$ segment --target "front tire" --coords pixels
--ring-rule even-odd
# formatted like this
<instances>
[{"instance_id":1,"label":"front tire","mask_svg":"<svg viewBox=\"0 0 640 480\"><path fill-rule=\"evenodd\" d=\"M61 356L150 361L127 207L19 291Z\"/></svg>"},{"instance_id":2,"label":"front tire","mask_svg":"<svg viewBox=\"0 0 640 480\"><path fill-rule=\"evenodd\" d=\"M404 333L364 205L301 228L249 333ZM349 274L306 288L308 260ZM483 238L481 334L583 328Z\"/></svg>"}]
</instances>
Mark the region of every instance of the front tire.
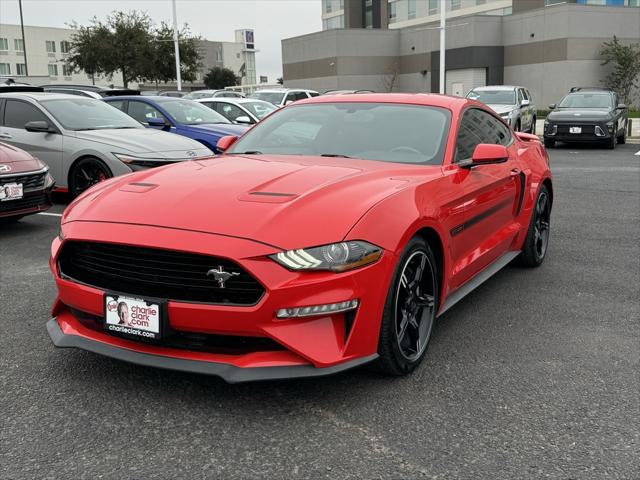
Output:
<instances>
[{"instance_id":1,"label":"front tire","mask_svg":"<svg viewBox=\"0 0 640 480\"><path fill-rule=\"evenodd\" d=\"M550 232L551 199L550 194L546 186L542 185L537 197L523 249L518 259L519 264L526 267L537 267L541 265L545 259L548 247Z\"/></svg>"},{"instance_id":2,"label":"front tire","mask_svg":"<svg viewBox=\"0 0 640 480\"><path fill-rule=\"evenodd\" d=\"M555 147L556 143L554 140L544 139L544 144L545 148L550 149Z\"/></svg>"},{"instance_id":3,"label":"front tire","mask_svg":"<svg viewBox=\"0 0 640 480\"><path fill-rule=\"evenodd\" d=\"M626 143L627 128L626 121L625 123L625 128L624 126L622 135L618 136L617 139L617 143L622 145Z\"/></svg>"},{"instance_id":4,"label":"front tire","mask_svg":"<svg viewBox=\"0 0 640 480\"><path fill-rule=\"evenodd\" d=\"M106 164L97 158L93 157L86 157L75 163L69 173L69 194L74 198L92 186L114 176Z\"/></svg>"},{"instance_id":5,"label":"front tire","mask_svg":"<svg viewBox=\"0 0 640 480\"><path fill-rule=\"evenodd\" d=\"M378 366L386 374L398 376L405 375L413 371L424 358L431 335L437 310L439 286L435 257L430 247L423 239L415 237L406 246L395 269L384 307L379 339L378 350L379 355Z\"/></svg>"},{"instance_id":6,"label":"front tire","mask_svg":"<svg viewBox=\"0 0 640 480\"><path fill-rule=\"evenodd\" d=\"M614 150L616 146L616 137L614 136L610 136L612 137L608 139L605 144L607 149Z\"/></svg>"}]
</instances>

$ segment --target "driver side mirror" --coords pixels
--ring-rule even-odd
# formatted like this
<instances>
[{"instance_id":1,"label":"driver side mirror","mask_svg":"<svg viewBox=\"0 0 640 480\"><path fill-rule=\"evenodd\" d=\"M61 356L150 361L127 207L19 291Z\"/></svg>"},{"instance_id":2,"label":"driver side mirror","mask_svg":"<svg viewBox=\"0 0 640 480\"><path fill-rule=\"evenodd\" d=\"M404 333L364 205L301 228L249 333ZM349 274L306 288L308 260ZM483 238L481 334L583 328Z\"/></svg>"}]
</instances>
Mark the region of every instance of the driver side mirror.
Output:
<instances>
[{"instance_id":1,"label":"driver side mirror","mask_svg":"<svg viewBox=\"0 0 640 480\"><path fill-rule=\"evenodd\" d=\"M526 99L523 99L521 103L521 107L525 107L530 105L531 104L530 100Z\"/></svg>"},{"instance_id":2,"label":"driver side mirror","mask_svg":"<svg viewBox=\"0 0 640 480\"><path fill-rule=\"evenodd\" d=\"M468 168L482 165L503 163L507 161L509 157L507 149L504 145L492 144L478 144L473 153L471 161L468 161L460 164L461 167Z\"/></svg>"},{"instance_id":3,"label":"driver side mirror","mask_svg":"<svg viewBox=\"0 0 640 480\"><path fill-rule=\"evenodd\" d=\"M550 104L549 107L550 110L552 110L556 108L556 104L554 103L555 104Z\"/></svg>"},{"instance_id":4,"label":"driver side mirror","mask_svg":"<svg viewBox=\"0 0 640 480\"><path fill-rule=\"evenodd\" d=\"M224 136L219 139L216 145L217 150L222 153L223 153L227 150L238 140L238 136Z\"/></svg>"},{"instance_id":5,"label":"driver side mirror","mask_svg":"<svg viewBox=\"0 0 640 480\"><path fill-rule=\"evenodd\" d=\"M50 133L56 133L56 130L51 127L48 122L44 121L28 121L24 126L25 130L29 132Z\"/></svg>"},{"instance_id":6,"label":"driver side mirror","mask_svg":"<svg viewBox=\"0 0 640 480\"><path fill-rule=\"evenodd\" d=\"M626 104L622 103L621 103L617 105L617 109L622 110L626 110L627 108Z\"/></svg>"},{"instance_id":7,"label":"driver side mirror","mask_svg":"<svg viewBox=\"0 0 640 480\"><path fill-rule=\"evenodd\" d=\"M254 123L253 122L250 118L249 116L244 115L237 117L234 121L235 123L240 124L250 125Z\"/></svg>"},{"instance_id":8,"label":"driver side mirror","mask_svg":"<svg viewBox=\"0 0 640 480\"><path fill-rule=\"evenodd\" d=\"M164 128L170 126L166 120L162 118L153 117L147 119L147 123L149 127L158 128Z\"/></svg>"}]
</instances>

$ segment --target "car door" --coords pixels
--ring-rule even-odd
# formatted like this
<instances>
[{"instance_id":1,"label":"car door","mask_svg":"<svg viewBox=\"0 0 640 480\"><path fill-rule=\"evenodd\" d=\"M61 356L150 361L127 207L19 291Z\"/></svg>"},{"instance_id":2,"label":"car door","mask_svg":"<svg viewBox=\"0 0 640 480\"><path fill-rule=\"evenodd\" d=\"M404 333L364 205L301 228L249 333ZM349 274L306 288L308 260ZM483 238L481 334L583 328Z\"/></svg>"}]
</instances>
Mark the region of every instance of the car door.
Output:
<instances>
[{"instance_id":1,"label":"car door","mask_svg":"<svg viewBox=\"0 0 640 480\"><path fill-rule=\"evenodd\" d=\"M55 124L41 108L25 100L9 98L5 100L3 121L0 127L0 140L26 151L43 161L49 166L51 174L59 185L67 185L67 180L63 175L63 136L58 129ZM56 130L56 133L35 132L28 132L24 127L29 121L45 121Z\"/></svg>"},{"instance_id":2,"label":"car door","mask_svg":"<svg viewBox=\"0 0 640 480\"><path fill-rule=\"evenodd\" d=\"M237 106L233 104L225 102L216 102L216 106L215 110L226 118L231 122L235 122L238 117L244 116L248 117L253 121L250 123L255 123L251 117L244 111Z\"/></svg>"},{"instance_id":3,"label":"car door","mask_svg":"<svg viewBox=\"0 0 640 480\"><path fill-rule=\"evenodd\" d=\"M522 187L524 183L517 157L517 149L511 131L499 119L483 109L469 108L464 113L460 120L456 142L455 162L460 165L458 172L458 180L465 199L464 222L451 233L457 237L459 247L463 253L457 271L460 283L469 279L508 251L519 228L516 219L522 200ZM476 146L483 143L505 145L510 155L503 163L466 167L462 165L471 159Z\"/></svg>"}]
</instances>

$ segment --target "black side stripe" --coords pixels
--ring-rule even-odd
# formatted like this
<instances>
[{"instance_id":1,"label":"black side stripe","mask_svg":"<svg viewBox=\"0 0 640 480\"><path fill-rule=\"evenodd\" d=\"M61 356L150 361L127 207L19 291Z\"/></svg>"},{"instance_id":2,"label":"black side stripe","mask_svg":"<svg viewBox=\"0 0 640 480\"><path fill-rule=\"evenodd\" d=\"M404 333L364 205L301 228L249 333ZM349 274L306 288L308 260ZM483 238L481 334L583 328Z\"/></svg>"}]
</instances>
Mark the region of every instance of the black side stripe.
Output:
<instances>
[{"instance_id":1,"label":"black side stripe","mask_svg":"<svg viewBox=\"0 0 640 480\"><path fill-rule=\"evenodd\" d=\"M455 236L461 233L465 230L469 228L487 218L500 210L511 205L513 201L509 200L506 200L484 211L468 220L468 221L453 228L450 231L451 236Z\"/></svg>"},{"instance_id":2,"label":"black side stripe","mask_svg":"<svg viewBox=\"0 0 640 480\"><path fill-rule=\"evenodd\" d=\"M521 171L519 174L520 187L520 191L519 193L517 206L515 214L517 217L520 213L522 208L524 197L526 186L526 177L525 173Z\"/></svg>"}]
</instances>

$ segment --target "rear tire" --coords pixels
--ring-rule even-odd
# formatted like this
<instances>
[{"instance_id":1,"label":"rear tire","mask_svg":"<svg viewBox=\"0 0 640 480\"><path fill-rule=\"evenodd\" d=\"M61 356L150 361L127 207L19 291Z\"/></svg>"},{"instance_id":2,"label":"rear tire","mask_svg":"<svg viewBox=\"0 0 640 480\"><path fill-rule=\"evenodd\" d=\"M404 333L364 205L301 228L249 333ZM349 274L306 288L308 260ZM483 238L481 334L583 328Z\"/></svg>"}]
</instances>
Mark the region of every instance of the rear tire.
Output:
<instances>
[{"instance_id":1,"label":"rear tire","mask_svg":"<svg viewBox=\"0 0 640 480\"><path fill-rule=\"evenodd\" d=\"M555 147L556 143L554 140L552 140L544 139L544 144L545 148L550 149Z\"/></svg>"},{"instance_id":2,"label":"rear tire","mask_svg":"<svg viewBox=\"0 0 640 480\"><path fill-rule=\"evenodd\" d=\"M519 119L518 122L516 124L514 129L516 132L520 132L521 130L521 123Z\"/></svg>"},{"instance_id":3,"label":"rear tire","mask_svg":"<svg viewBox=\"0 0 640 480\"><path fill-rule=\"evenodd\" d=\"M416 368L425 356L435 320L438 304L439 285L435 257L427 242L421 238L415 236L404 249L396 266L384 307L380 331L378 348L379 358L377 363L378 369L389 375L399 376L408 374Z\"/></svg>"},{"instance_id":4,"label":"rear tire","mask_svg":"<svg viewBox=\"0 0 640 480\"><path fill-rule=\"evenodd\" d=\"M547 254L550 231L551 197L546 186L542 184L536 200L527 234L521 254L517 257L517 261L521 266L530 267L539 267L543 262Z\"/></svg>"},{"instance_id":5,"label":"rear tire","mask_svg":"<svg viewBox=\"0 0 640 480\"><path fill-rule=\"evenodd\" d=\"M69 195L74 198L92 186L113 176L111 171L104 162L94 157L86 157L76 162L71 169L69 173Z\"/></svg>"}]
</instances>

